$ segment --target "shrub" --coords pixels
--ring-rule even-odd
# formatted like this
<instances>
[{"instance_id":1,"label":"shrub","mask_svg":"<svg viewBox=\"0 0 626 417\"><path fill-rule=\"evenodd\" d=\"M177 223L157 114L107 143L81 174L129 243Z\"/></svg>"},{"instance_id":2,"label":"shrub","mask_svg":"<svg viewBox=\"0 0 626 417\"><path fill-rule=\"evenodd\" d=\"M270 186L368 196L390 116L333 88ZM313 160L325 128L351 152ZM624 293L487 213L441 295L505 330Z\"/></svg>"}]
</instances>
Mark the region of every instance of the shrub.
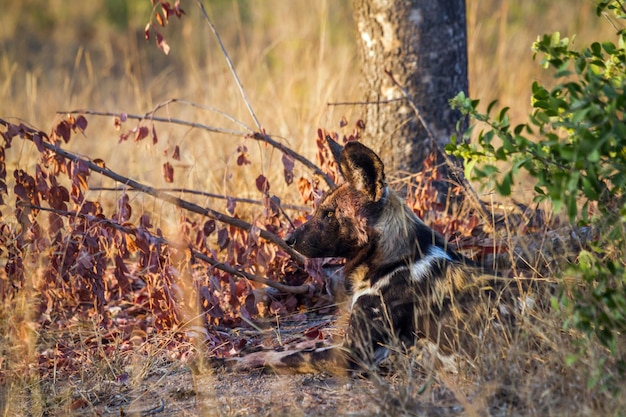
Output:
<instances>
[{"instance_id":1,"label":"shrub","mask_svg":"<svg viewBox=\"0 0 626 417\"><path fill-rule=\"evenodd\" d=\"M471 99L461 93L451 100L452 105L477 122L465 132L465 139L469 138L476 126L483 126L475 142L453 140L446 150L466 160L466 176L495 188L500 195L510 196L512 184L522 171L535 179L534 202L549 201L556 212L565 212L572 225L592 224L598 231L598 240L579 255L578 262L567 269L566 274L580 278L568 297L562 296L561 305L571 309L571 318L565 323L598 337L601 342L615 352L617 335L626 329L626 272L624 251L626 244L624 225L626 218L626 124L623 119L626 108L626 29L616 29L617 41L595 42L579 51L574 49L573 42L557 33L540 36L533 46L534 58L541 57L541 65L554 74L556 85L551 88L535 82L532 86L532 112L527 123L511 127L506 106L493 115L496 103L492 101L484 114L478 110L479 101ZM611 14L618 19L626 18L626 10L619 1L602 1L597 4L597 14Z\"/></svg>"}]
</instances>

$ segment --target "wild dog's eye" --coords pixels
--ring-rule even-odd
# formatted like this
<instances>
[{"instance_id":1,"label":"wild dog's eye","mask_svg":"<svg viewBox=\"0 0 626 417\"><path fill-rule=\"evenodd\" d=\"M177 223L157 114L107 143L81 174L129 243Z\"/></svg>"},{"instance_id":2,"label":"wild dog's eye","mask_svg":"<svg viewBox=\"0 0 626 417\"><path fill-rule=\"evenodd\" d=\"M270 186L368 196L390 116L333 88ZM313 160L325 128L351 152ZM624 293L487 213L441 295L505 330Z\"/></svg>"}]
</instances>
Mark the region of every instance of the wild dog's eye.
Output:
<instances>
[{"instance_id":1,"label":"wild dog's eye","mask_svg":"<svg viewBox=\"0 0 626 417\"><path fill-rule=\"evenodd\" d=\"M335 213L333 209L325 209L322 214L324 215L322 216L326 218L330 218L334 217Z\"/></svg>"}]
</instances>

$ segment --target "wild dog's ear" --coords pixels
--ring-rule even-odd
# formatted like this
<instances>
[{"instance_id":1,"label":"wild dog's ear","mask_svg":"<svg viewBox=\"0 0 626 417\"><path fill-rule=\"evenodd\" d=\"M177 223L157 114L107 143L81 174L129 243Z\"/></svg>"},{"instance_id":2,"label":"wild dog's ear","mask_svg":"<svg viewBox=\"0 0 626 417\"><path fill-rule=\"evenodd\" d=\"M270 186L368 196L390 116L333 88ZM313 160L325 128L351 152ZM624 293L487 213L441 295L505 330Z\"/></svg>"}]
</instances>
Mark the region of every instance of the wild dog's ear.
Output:
<instances>
[{"instance_id":1,"label":"wild dog's ear","mask_svg":"<svg viewBox=\"0 0 626 417\"><path fill-rule=\"evenodd\" d=\"M340 163L341 155L343 151L343 146L342 146L334 140L329 135L325 135L327 136L325 137L336 163L340 166Z\"/></svg>"},{"instance_id":2,"label":"wild dog's ear","mask_svg":"<svg viewBox=\"0 0 626 417\"><path fill-rule=\"evenodd\" d=\"M381 160L377 154L369 148L358 142L349 142L343 147L329 137L326 138L335 158L339 165L342 174L345 180L357 189L367 194L370 199L375 202L380 200L383 196L386 186L384 170L384 166Z\"/></svg>"}]
</instances>

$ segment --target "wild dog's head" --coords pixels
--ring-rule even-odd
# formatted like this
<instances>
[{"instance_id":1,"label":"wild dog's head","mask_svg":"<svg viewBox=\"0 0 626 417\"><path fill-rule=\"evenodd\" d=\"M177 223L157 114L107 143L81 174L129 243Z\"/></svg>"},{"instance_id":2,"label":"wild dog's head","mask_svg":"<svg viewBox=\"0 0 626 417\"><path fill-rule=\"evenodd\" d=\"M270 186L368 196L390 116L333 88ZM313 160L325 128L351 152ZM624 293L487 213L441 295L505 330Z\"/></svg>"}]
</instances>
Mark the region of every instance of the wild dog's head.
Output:
<instances>
[{"instance_id":1,"label":"wild dog's head","mask_svg":"<svg viewBox=\"0 0 626 417\"><path fill-rule=\"evenodd\" d=\"M377 221L384 204L387 192L383 164L380 158L369 148L358 142L349 142L343 148L331 139L327 139L345 182L325 196L311 219L291 233L285 240L288 244L307 257L340 257L351 258L372 242L376 235L372 225Z\"/></svg>"}]
</instances>

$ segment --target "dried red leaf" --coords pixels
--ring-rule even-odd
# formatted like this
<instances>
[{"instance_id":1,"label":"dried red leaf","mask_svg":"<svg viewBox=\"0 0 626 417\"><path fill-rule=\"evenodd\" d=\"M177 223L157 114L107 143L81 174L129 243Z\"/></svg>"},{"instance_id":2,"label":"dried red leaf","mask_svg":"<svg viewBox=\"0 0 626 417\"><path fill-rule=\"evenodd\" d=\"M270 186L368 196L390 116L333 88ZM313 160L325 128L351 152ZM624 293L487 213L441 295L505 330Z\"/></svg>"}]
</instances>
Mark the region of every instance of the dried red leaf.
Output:
<instances>
[{"instance_id":1,"label":"dried red leaf","mask_svg":"<svg viewBox=\"0 0 626 417\"><path fill-rule=\"evenodd\" d=\"M144 32L144 36L146 40L149 40L150 38L150 32L151 24L149 21L145 27Z\"/></svg>"},{"instance_id":2,"label":"dried red leaf","mask_svg":"<svg viewBox=\"0 0 626 417\"><path fill-rule=\"evenodd\" d=\"M70 139L71 135L71 131L69 123L67 121L63 120L63 121L59 122L55 128L55 133L60 137L67 143Z\"/></svg>"},{"instance_id":3,"label":"dried red leaf","mask_svg":"<svg viewBox=\"0 0 626 417\"><path fill-rule=\"evenodd\" d=\"M172 155L172 159L179 161L180 161L180 149L178 145L176 145L174 149L174 151Z\"/></svg>"},{"instance_id":4,"label":"dried red leaf","mask_svg":"<svg viewBox=\"0 0 626 417\"><path fill-rule=\"evenodd\" d=\"M135 141L139 141L142 140L147 137L149 133L149 129L145 126L142 126L137 129L135 137Z\"/></svg>"},{"instance_id":5,"label":"dried red leaf","mask_svg":"<svg viewBox=\"0 0 626 417\"><path fill-rule=\"evenodd\" d=\"M211 219L204 223L203 228L204 235L208 237L209 236L214 232L216 228L216 224L215 220Z\"/></svg>"},{"instance_id":6,"label":"dried red leaf","mask_svg":"<svg viewBox=\"0 0 626 417\"><path fill-rule=\"evenodd\" d=\"M80 115L76 118L75 125L81 132L84 132L88 124L87 120L83 115Z\"/></svg>"},{"instance_id":7,"label":"dried red leaf","mask_svg":"<svg viewBox=\"0 0 626 417\"><path fill-rule=\"evenodd\" d=\"M217 241L218 245L220 248L222 250L227 247L230 242L230 237L227 229L220 229L218 232L218 237Z\"/></svg>"},{"instance_id":8,"label":"dried red leaf","mask_svg":"<svg viewBox=\"0 0 626 417\"><path fill-rule=\"evenodd\" d=\"M145 228L151 228L153 227L149 214L145 213L141 215L139 221L140 227Z\"/></svg>"},{"instance_id":9,"label":"dried red leaf","mask_svg":"<svg viewBox=\"0 0 626 417\"><path fill-rule=\"evenodd\" d=\"M236 202L232 197L228 197L227 199L227 203L226 208L229 214L234 215L236 207Z\"/></svg>"},{"instance_id":10,"label":"dried red leaf","mask_svg":"<svg viewBox=\"0 0 626 417\"><path fill-rule=\"evenodd\" d=\"M132 215L132 208L129 202L129 197L125 192L118 201L118 205L117 220L120 223L128 222Z\"/></svg>"},{"instance_id":11,"label":"dried red leaf","mask_svg":"<svg viewBox=\"0 0 626 417\"><path fill-rule=\"evenodd\" d=\"M340 128L341 128L345 127L348 123L347 119L343 116L340 121L339 124Z\"/></svg>"},{"instance_id":12,"label":"dried red leaf","mask_svg":"<svg viewBox=\"0 0 626 417\"><path fill-rule=\"evenodd\" d=\"M163 164L163 172L164 178L167 183L173 183L174 179L174 169L172 165L168 162L167 162Z\"/></svg>"},{"instance_id":13,"label":"dried red leaf","mask_svg":"<svg viewBox=\"0 0 626 417\"><path fill-rule=\"evenodd\" d=\"M313 190L311 182L307 179L302 177L298 181L297 187L302 199L304 204L306 204L313 201L313 194L312 190Z\"/></svg>"},{"instance_id":14,"label":"dried red leaf","mask_svg":"<svg viewBox=\"0 0 626 417\"><path fill-rule=\"evenodd\" d=\"M304 336L308 338L309 339L323 339L323 334L319 328L312 328L305 331Z\"/></svg>"},{"instance_id":15,"label":"dried red leaf","mask_svg":"<svg viewBox=\"0 0 626 417\"><path fill-rule=\"evenodd\" d=\"M294 176L293 171L294 167L294 163L295 161L293 157L289 155L284 153L281 159L281 160L283 164L284 172L284 178L287 185L291 185L293 182Z\"/></svg>"},{"instance_id":16,"label":"dried red leaf","mask_svg":"<svg viewBox=\"0 0 626 417\"><path fill-rule=\"evenodd\" d=\"M256 186L258 190L265 194L265 193L269 192L270 186L268 179L263 175L259 175L256 180Z\"/></svg>"}]
</instances>

